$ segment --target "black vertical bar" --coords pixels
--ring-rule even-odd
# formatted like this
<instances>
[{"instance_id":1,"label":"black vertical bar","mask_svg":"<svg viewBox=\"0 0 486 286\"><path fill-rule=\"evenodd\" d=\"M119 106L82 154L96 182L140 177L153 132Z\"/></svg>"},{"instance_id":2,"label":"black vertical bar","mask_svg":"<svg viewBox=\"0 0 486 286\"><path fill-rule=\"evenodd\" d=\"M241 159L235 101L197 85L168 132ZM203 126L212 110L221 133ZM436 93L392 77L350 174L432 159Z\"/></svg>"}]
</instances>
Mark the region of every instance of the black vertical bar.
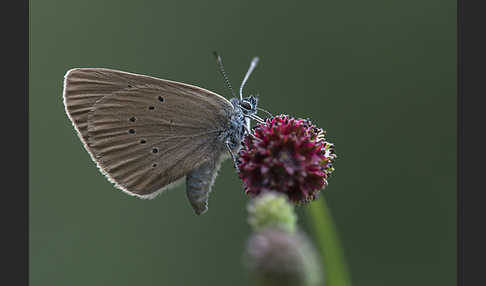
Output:
<instances>
[{"instance_id":1,"label":"black vertical bar","mask_svg":"<svg viewBox=\"0 0 486 286\"><path fill-rule=\"evenodd\" d=\"M463 72L463 58L462 54L463 50L463 2L462 0L458 0L457 11L457 96L457 164L457 251L457 285L464 285L464 279L463 275L464 271L464 264L463 255L464 251L463 246L463 151L464 142L463 141L464 136L463 131Z\"/></svg>"}]
</instances>

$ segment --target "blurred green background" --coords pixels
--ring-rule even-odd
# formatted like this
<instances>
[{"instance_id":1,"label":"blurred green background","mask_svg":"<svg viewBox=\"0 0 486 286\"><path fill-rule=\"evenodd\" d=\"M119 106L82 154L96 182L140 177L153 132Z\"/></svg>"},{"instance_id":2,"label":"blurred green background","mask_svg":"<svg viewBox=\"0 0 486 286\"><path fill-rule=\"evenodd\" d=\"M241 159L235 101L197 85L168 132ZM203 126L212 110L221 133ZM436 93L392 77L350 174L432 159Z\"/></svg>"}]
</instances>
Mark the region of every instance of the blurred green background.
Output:
<instances>
[{"instance_id":1,"label":"blurred green background","mask_svg":"<svg viewBox=\"0 0 486 286\"><path fill-rule=\"evenodd\" d=\"M378 0L364 1L106 1L45 0L30 2L30 285L251 285L251 279L242 266L241 257L250 230L247 224L246 196L229 160L225 162L215 184L207 214L196 217L185 197L184 184L150 201L135 199L114 188L99 172L84 149L64 111L62 100L62 83L65 72L72 67L107 67L189 83L229 96L211 53L219 50L234 86L238 86L253 56L260 55L261 61L247 86L246 93L259 93L261 106L273 112L311 118L314 123L327 130L329 141L334 142L338 156L329 186L324 192L338 228L355 286L400 285L456 285L456 1L423 0L401 1ZM311 234L303 209L299 207L299 221L306 231Z\"/></svg>"}]
</instances>

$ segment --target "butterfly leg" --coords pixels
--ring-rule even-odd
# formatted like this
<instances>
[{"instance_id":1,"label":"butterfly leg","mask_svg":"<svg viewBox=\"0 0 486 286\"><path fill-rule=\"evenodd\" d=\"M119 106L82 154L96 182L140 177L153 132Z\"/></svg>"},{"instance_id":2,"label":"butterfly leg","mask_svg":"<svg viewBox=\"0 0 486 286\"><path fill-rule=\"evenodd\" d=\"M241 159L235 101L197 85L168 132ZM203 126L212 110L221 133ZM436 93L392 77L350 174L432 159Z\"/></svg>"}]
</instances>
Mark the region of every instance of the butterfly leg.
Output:
<instances>
[{"instance_id":1,"label":"butterfly leg","mask_svg":"<svg viewBox=\"0 0 486 286\"><path fill-rule=\"evenodd\" d=\"M260 140L259 138L255 137L252 133L251 127L250 127L246 125L244 125L244 127L248 136L249 136L256 140Z\"/></svg>"},{"instance_id":2,"label":"butterfly leg","mask_svg":"<svg viewBox=\"0 0 486 286\"><path fill-rule=\"evenodd\" d=\"M253 139L258 141L262 141L260 140L262 139L258 138L249 132L251 132L251 130L246 130L248 136L249 136Z\"/></svg>"},{"instance_id":3,"label":"butterfly leg","mask_svg":"<svg viewBox=\"0 0 486 286\"><path fill-rule=\"evenodd\" d=\"M233 152L232 153L231 147L230 147L228 142L225 143L225 144L229 153L230 153L232 159L234 164L235 169L239 170L238 169L237 162L236 160L236 157Z\"/></svg>"},{"instance_id":4,"label":"butterfly leg","mask_svg":"<svg viewBox=\"0 0 486 286\"><path fill-rule=\"evenodd\" d=\"M248 135L251 135L252 131L251 133L251 128L249 126L245 125L244 126L244 127Z\"/></svg>"}]
</instances>

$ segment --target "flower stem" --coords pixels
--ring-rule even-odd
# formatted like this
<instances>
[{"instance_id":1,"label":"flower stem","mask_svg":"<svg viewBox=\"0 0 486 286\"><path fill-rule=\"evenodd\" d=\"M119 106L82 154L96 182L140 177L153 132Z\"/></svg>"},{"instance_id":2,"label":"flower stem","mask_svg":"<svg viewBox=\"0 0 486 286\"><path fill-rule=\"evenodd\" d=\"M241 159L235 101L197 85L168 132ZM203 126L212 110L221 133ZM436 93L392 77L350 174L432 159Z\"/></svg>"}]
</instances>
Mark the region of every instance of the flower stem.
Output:
<instances>
[{"instance_id":1,"label":"flower stem","mask_svg":"<svg viewBox=\"0 0 486 286\"><path fill-rule=\"evenodd\" d=\"M351 281L350 277L338 236L335 230L335 226L323 195L321 195L319 199L311 203L306 209L316 236L321 253L321 258L325 271L325 286L351 286Z\"/></svg>"}]
</instances>

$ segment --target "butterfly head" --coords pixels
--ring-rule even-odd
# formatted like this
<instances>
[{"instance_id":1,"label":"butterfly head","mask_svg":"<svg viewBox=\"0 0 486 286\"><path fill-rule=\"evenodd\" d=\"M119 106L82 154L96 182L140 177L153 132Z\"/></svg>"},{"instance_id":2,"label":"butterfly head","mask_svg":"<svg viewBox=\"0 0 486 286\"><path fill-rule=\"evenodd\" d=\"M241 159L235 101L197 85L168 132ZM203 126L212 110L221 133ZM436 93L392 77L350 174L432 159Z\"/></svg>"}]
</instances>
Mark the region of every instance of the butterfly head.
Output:
<instances>
[{"instance_id":1,"label":"butterfly head","mask_svg":"<svg viewBox=\"0 0 486 286\"><path fill-rule=\"evenodd\" d=\"M241 110L245 116L250 116L257 113L257 110L258 98L254 96L250 96L245 98L244 98L241 100L239 100L239 106L241 109Z\"/></svg>"}]
</instances>

